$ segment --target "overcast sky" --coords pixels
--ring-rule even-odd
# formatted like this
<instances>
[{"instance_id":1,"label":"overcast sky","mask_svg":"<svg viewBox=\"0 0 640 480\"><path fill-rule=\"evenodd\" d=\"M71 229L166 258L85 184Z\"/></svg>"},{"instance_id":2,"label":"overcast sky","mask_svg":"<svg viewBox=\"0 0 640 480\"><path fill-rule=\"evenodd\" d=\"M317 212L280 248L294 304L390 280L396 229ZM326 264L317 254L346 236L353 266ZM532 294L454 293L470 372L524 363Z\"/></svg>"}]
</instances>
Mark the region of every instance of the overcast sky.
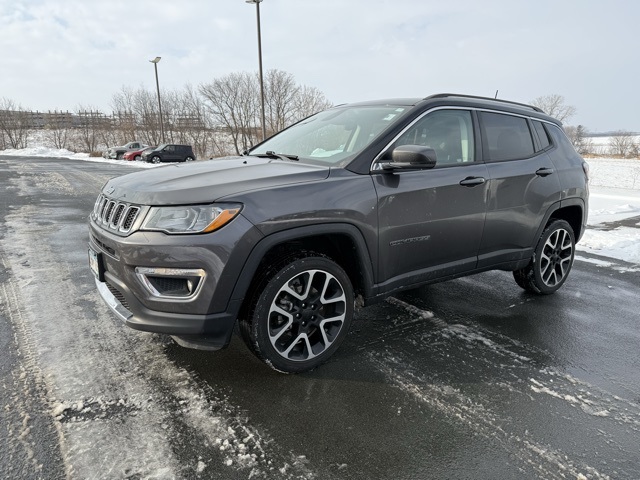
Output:
<instances>
[{"instance_id":1,"label":"overcast sky","mask_svg":"<svg viewBox=\"0 0 640 480\"><path fill-rule=\"evenodd\" d=\"M293 74L298 83L317 87L335 104L371 99L422 96L445 91L493 97L497 89L500 98L525 102L546 94L561 94L578 112L567 124L582 124L592 131L628 130L640 132L640 0L468 0L265 0L260 4L264 69L279 69ZM89 105L110 113L112 95L125 86L155 89L155 78L150 58L163 57L158 66L161 89L182 89L187 83L196 86L229 73L258 70L256 7L241 0L0 0L0 97L34 110L65 109Z\"/></svg>"}]
</instances>

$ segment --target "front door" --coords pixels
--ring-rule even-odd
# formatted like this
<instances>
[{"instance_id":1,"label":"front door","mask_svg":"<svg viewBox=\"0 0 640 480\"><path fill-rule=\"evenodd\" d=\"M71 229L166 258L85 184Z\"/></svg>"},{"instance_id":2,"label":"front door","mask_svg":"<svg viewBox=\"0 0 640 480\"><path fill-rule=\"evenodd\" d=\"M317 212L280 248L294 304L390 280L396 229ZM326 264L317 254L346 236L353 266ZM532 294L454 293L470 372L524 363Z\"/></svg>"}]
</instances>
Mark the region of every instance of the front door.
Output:
<instances>
[{"instance_id":1,"label":"front door","mask_svg":"<svg viewBox=\"0 0 640 480\"><path fill-rule=\"evenodd\" d=\"M390 149L407 144L430 146L437 152L436 168L425 170L408 170L377 174L374 180L378 201L379 231L379 249L378 282L391 288L406 286L431 279L454 275L474 269L477 261L477 254L484 228L488 174L485 164L476 161L474 129L471 112L464 110L444 109L430 112L418 120L394 142Z\"/></svg>"}]
</instances>

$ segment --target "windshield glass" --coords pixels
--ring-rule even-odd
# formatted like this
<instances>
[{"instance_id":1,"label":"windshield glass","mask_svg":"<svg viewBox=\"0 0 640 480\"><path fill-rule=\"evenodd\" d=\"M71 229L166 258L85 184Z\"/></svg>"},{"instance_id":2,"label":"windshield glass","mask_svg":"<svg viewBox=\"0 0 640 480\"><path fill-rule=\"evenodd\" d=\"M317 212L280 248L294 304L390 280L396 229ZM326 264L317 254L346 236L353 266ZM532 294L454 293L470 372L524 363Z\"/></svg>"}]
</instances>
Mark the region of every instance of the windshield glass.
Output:
<instances>
[{"instance_id":1,"label":"windshield glass","mask_svg":"<svg viewBox=\"0 0 640 480\"><path fill-rule=\"evenodd\" d=\"M341 166L346 164L375 139L382 132L406 111L406 107L385 105L383 106L347 106L334 108L321 112L298 123L269 139L262 144L250 150L249 155L257 155L271 153L297 156L299 160L322 165L332 165Z\"/></svg>"}]
</instances>

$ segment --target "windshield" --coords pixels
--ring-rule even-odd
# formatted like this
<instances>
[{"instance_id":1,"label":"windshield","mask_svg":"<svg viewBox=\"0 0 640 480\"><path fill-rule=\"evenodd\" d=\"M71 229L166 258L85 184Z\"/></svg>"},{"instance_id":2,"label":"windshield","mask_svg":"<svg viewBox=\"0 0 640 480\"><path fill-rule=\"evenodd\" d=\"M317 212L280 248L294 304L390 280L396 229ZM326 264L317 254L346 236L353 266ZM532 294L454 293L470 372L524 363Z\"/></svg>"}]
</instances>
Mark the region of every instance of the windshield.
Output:
<instances>
[{"instance_id":1,"label":"windshield","mask_svg":"<svg viewBox=\"0 0 640 480\"><path fill-rule=\"evenodd\" d=\"M386 105L382 106L347 106L334 108L321 112L306 119L281 132L250 151L249 155L259 155L276 154L288 156L297 156L299 160L317 164L342 166L350 161L390 125L396 121L408 108L405 107Z\"/></svg>"}]
</instances>

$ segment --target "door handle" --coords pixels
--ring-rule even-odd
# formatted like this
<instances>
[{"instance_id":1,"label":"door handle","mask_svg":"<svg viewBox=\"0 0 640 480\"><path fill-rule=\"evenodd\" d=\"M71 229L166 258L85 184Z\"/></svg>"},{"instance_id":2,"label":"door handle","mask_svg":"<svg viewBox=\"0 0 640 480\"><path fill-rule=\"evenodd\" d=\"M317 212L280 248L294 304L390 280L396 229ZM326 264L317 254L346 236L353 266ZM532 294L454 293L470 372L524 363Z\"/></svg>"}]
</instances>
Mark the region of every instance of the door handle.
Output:
<instances>
[{"instance_id":1,"label":"door handle","mask_svg":"<svg viewBox=\"0 0 640 480\"><path fill-rule=\"evenodd\" d=\"M552 168L544 167L542 168L541 168L536 171L536 175L543 177L545 177L554 173L554 171Z\"/></svg>"},{"instance_id":2,"label":"door handle","mask_svg":"<svg viewBox=\"0 0 640 480\"><path fill-rule=\"evenodd\" d=\"M478 185L484 184L485 182L485 178L481 177L468 177L459 182L460 185L465 186L472 187Z\"/></svg>"}]
</instances>

